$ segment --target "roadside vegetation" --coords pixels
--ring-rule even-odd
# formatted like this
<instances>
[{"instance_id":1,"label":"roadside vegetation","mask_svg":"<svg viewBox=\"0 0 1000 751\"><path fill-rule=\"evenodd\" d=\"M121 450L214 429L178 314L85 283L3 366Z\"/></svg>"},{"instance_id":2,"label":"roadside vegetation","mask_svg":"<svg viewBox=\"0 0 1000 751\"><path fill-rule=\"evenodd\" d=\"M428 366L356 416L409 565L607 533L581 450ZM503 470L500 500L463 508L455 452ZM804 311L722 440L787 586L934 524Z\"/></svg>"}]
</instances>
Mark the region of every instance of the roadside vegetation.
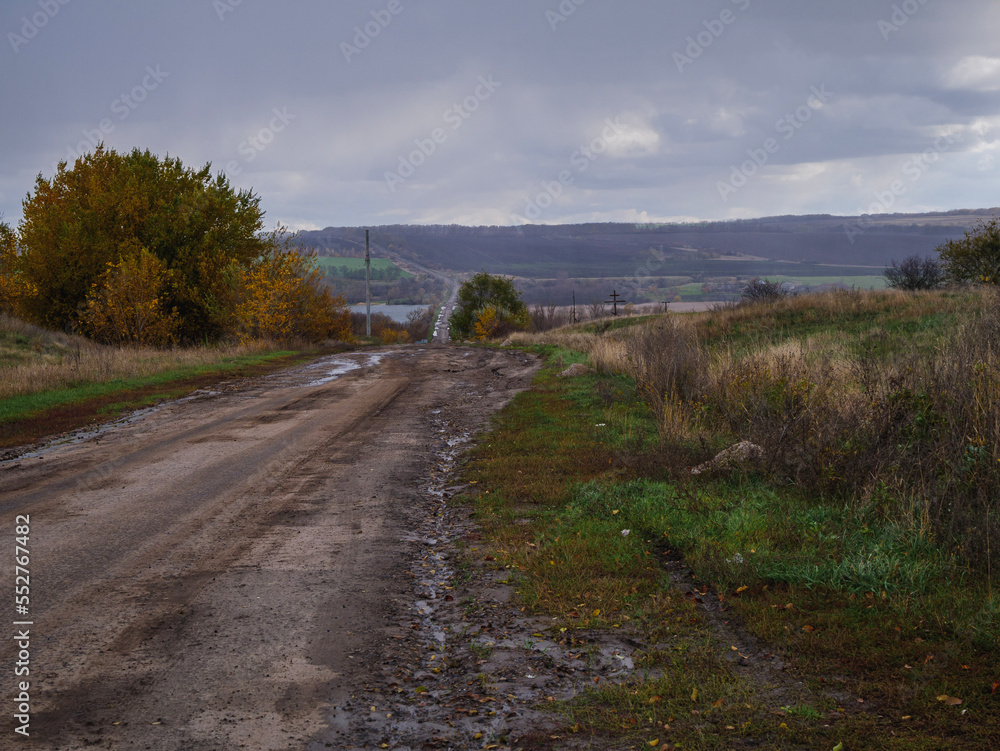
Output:
<instances>
[{"instance_id":1,"label":"roadside vegetation","mask_svg":"<svg viewBox=\"0 0 1000 751\"><path fill-rule=\"evenodd\" d=\"M191 346L182 348L116 347L94 342L80 336L55 332L0 313L0 448L26 445L61 432L112 419L131 410L185 395L198 388L208 387L222 380L258 375L308 359L334 348L318 349L307 341L289 342L264 341Z\"/></svg>"},{"instance_id":2,"label":"roadside vegetation","mask_svg":"<svg viewBox=\"0 0 1000 751\"><path fill-rule=\"evenodd\" d=\"M1000 734L1000 557L1000 299L992 288L966 288L926 292L876 291L769 297L704 313L601 321L553 331L510 335L516 346L534 349L548 361L533 387L508 406L472 455L466 470L488 545L476 552L494 566L514 571L525 611L552 617L553 633L570 639L580 628L627 629L640 637L635 680L548 706L563 718L562 733L592 735L596 746L616 738L655 748L962 749L991 748ZM744 441L753 445L739 461L713 461L722 451ZM586 375L562 379L556 374L575 361L591 366Z\"/></svg>"}]
</instances>

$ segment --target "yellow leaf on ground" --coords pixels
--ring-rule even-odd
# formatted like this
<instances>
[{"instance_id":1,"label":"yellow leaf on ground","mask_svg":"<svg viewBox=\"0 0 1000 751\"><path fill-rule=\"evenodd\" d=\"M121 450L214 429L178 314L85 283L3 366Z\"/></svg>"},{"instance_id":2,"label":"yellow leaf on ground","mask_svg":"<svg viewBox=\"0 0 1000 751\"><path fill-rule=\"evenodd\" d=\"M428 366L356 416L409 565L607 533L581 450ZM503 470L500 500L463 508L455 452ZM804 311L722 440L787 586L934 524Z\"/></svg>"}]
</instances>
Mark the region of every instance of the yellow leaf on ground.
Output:
<instances>
[{"instance_id":1,"label":"yellow leaf on ground","mask_svg":"<svg viewBox=\"0 0 1000 751\"><path fill-rule=\"evenodd\" d=\"M944 695L937 696L937 700L951 706L959 705L963 703L962 699L944 694Z\"/></svg>"}]
</instances>

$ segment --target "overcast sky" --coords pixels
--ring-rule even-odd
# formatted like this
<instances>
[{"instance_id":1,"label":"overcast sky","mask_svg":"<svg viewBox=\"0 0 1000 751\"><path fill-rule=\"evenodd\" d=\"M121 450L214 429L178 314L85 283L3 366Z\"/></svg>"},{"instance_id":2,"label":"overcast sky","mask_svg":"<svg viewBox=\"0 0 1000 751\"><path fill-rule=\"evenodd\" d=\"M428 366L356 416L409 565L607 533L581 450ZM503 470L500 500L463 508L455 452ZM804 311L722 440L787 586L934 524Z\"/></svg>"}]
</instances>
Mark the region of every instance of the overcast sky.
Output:
<instances>
[{"instance_id":1,"label":"overcast sky","mask_svg":"<svg viewBox=\"0 0 1000 751\"><path fill-rule=\"evenodd\" d=\"M661 222L809 213L847 214L991 207L1000 204L1000 7L994 0L466 0L128 0L3 0L0 11L0 102L0 212L14 224L38 173L51 177L60 158L72 160L99 140L121 152L137 147L227 173L235 186L259 193L269 226L279 221L295 228L402 223L520 224L595 221Z\"/></svg>"}]
</instances>

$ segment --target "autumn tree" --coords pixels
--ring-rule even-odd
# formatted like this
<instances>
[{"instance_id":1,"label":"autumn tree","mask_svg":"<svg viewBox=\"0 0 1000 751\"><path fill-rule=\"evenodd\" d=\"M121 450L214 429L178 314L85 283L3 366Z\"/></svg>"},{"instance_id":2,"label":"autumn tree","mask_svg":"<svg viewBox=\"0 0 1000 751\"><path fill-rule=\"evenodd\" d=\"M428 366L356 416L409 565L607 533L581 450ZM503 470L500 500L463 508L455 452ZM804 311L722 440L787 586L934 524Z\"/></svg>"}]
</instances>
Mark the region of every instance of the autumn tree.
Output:
<instances>
[{"instance_id":1,"label":"autumn tree","mask_svg":"<svg viewBox=\"0 0 1000 751\"><path fill-rule=\"evenodd\" d=\"M499 336L514 330L523 330L530 327L531 319L528 309L510 278L480 272L460 287L457 306L450 319L451 336L456 339L478 338L483 339Z\"/></svg>"},{"instance_id":2,"label":"autumn tree","mask_svg":"<svg viewBox=\"0 0 1000 751\"><path fill-rule=\"evenodd\" d=\"M147 346L162 347L174 342L179 317L176 310L167 311L162 294L166 288L169 276L164 263L145 248L124 247L117 262L108 263L106 271L93 285L81 318L84 332L96 340L120 346Z\"/></svg>"},{"instance_id":3,"label":"autumn tree","mask_svg":"<svg viewBox=\"0 0 1000 751\"><path fill-rule=\"evenodd\" d=\"M1000 284L1000 218L995 217L988 221L982 221L965 233L964 239L948 241L937 248L940 254L941 264L949 281L959 284Z\"/></svg>"},{"instance_id":4,"label":"autumn tree","mask_svg":"<svg viewBox=\"0 0 1000 751\"><path fill-rule=\"evenodd\" d=\"M159 298L163 310L177 311L177 336L184 342L219 338L231 330L234 305L231 281L233 268L247 268L267 250L267 238L261 234L263 218L259 197L248 191L234 191L223 173L213 177L209 164L197 171L185 167L179 159L159 158L147 150L121 154L100 146L71 165L61 162L52 178L37 177L34 192L25 199L20 229L21 253L19 266L25 283L38 292L23 303L24 316L37 323L56 328L80 328L95 284L108 273L108 265L128 260L121 250L143 248L159 261L165 284Z\"/></svg>"},{"instance_id":5,"label":"autumn tree","mask_svg":"<svg viewBox=\"0 0 1000 751\"><path fill-rule=\"evenodd\" d=\"M20 270L20 258L18 252L18 241L16 233L5 223L0 222L0 312L11 314L17 314L23 302L33 295L34 289L26 283Z\"/></svg>"},{"instance_id":6,"label":"autumn tree","mask_svg":"<svg viewBox=\"0 0 1000 751\"><path fill-rule=\"evenodd\" d=\"M350 315L342 297L334 297L325 282L323 272L318 266L314 255L298 251L293 244L294 237L280 228L267 236L266 249L246 267L232 267L233 294L237 302L234 312L237 330L241 341L262 339L287 340L297 336L318 342L327 339L346 341L352 339Z\"/></svg>"}]
</instances>

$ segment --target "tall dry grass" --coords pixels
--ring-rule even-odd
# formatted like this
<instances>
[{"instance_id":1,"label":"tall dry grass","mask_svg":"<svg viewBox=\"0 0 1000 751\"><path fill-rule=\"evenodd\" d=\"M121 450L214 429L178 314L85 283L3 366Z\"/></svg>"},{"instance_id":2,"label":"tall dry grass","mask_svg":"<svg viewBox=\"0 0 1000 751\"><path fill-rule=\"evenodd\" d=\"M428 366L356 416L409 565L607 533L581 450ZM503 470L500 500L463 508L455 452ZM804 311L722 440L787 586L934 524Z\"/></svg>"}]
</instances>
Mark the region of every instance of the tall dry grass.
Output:
<instances>
[{"instance_id":1,"label":"tall dry grass","mask_svg":"<svg viewBox=\"0 0 1000 751\"><path fill-rule=\"evenodd\" d=\"M81 385L135 379L193 366L209 366L227 359L255 354L275 348L268 343L260 342L251 344L189 347L172 349L118 348L96 344L78 336L49 331L8 316L2 315L0 322L0 399L22 396Z\"/></svg>"},{"instance_id":2,"label":"tall dry grass","mask_svg":"<svg viewBox=\"0 0 1000 751\"><path fill-rule=\"evenodd\" d=\"M719 446L747 439L764 448L764 473L779 482L855 503L878 506L895 522L916 527L960 555L969 564L991 571L1000 539L1000 297L993 291L958 293L844 292L777 300L768 304L732 306L705 314L665 317L645 324L599 334L573 329L519 336L519 341L543 341L587 353L594 367L631 375L658 416L662 439L668 446L708 440Z\"/></svg>"}]
</instances>

